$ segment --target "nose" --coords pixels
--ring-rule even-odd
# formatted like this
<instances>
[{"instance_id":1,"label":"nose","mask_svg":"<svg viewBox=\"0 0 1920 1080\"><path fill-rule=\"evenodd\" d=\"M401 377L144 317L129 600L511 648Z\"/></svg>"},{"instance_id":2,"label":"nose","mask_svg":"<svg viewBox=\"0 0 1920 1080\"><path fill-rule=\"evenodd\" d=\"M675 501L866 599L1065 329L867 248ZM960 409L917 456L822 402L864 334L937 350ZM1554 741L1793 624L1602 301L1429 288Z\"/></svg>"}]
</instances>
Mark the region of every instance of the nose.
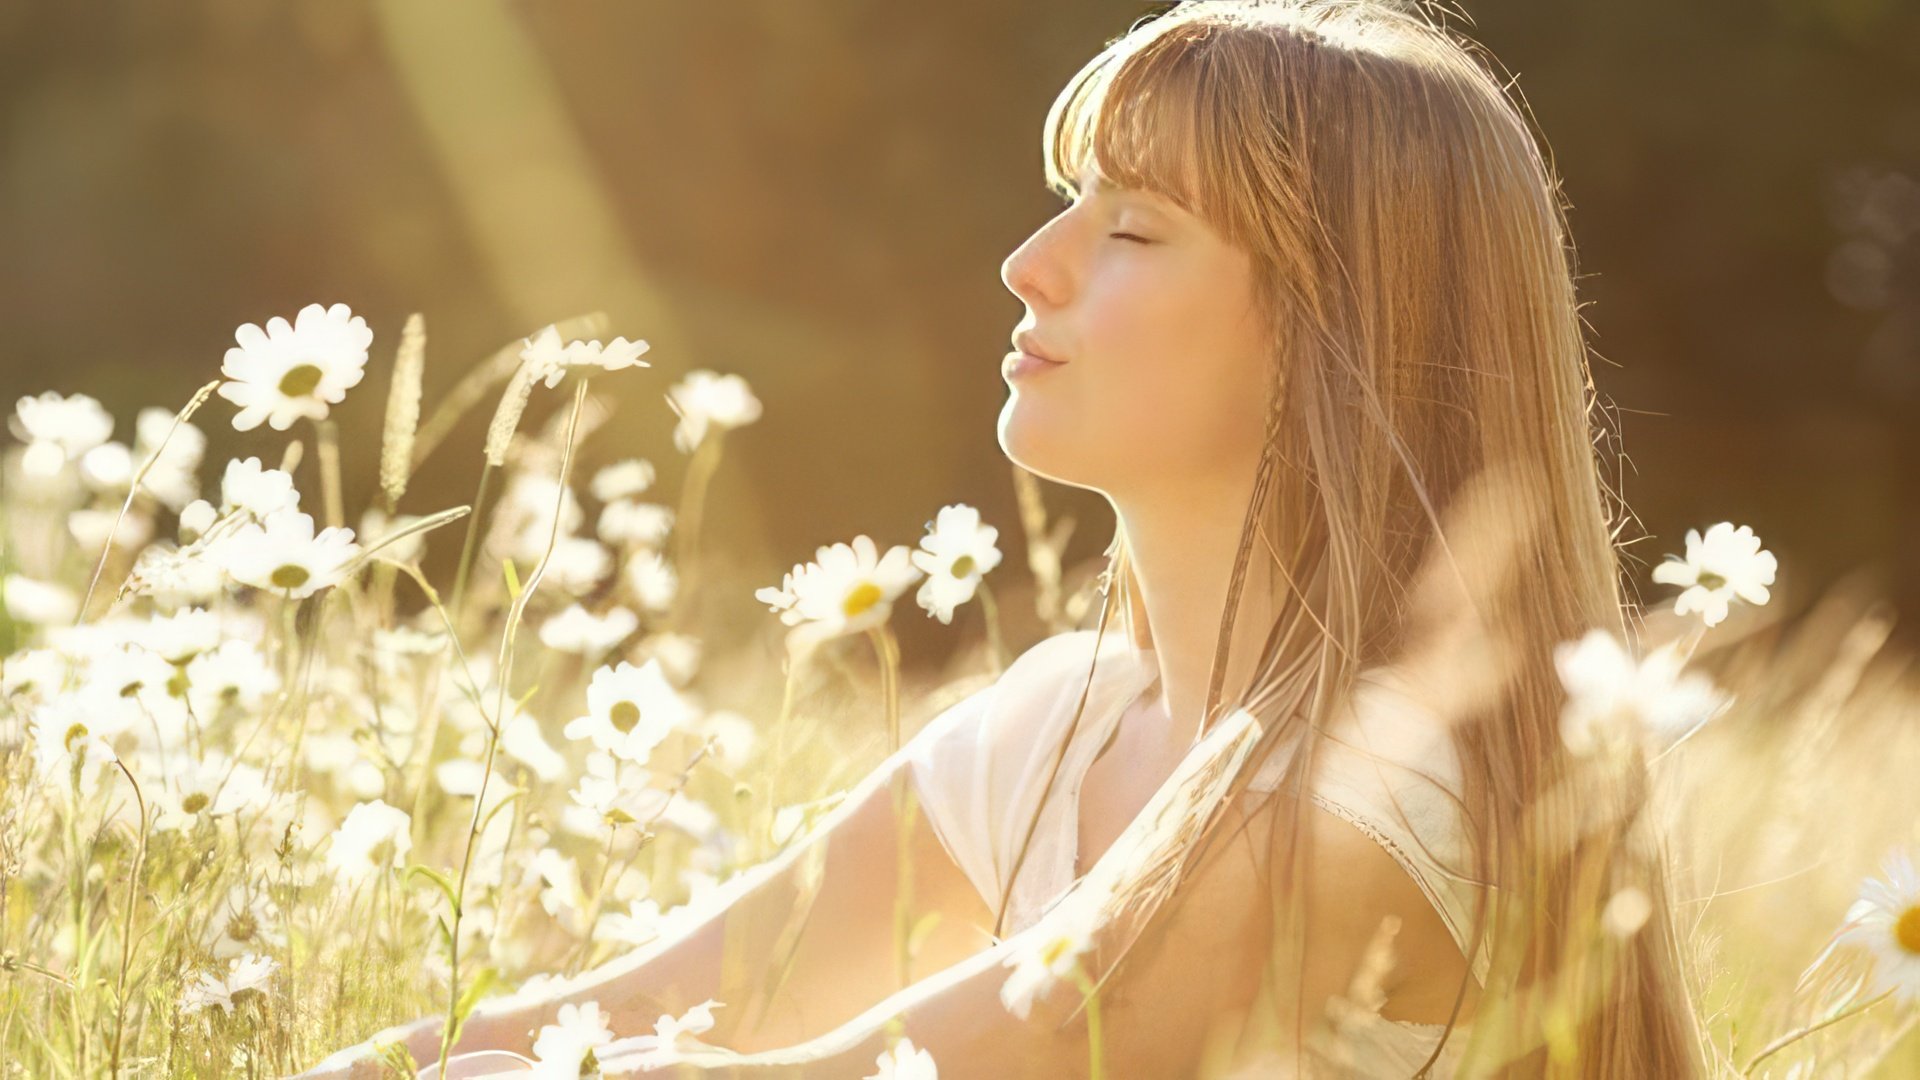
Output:
<instances>
[{"instance_id":1,"label":"nose","mask_svg":"<svg viewBox=\"0 0 1920 1080\"><path fill-rule=\"evenodd\" d=\"M1061 306L1067 293L1066 274L1048 238L1052 231L1050 226L1042 226L1006 257L1001 268L1001 278L1006 288L1033 309Z\"/></svg>"}]
</instances>

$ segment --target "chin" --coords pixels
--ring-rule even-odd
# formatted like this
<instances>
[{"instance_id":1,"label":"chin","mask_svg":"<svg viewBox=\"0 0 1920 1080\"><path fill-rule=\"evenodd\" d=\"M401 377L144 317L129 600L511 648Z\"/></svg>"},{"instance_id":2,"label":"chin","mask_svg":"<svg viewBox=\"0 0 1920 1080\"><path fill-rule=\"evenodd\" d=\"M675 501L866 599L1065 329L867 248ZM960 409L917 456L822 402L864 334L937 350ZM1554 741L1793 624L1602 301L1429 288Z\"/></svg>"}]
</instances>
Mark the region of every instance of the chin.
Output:
<instances>
[{"instance_id":1,"label":"chin","mask_svg":"<svg viewBox=\"0 0 1920 1080\"><path fill-rule=\"evenodd\" d=\"M1017 395L1009 400L1001 413L998 428L998 441L1003 454L1014 464L1041 477L1072 486L1086 486L1082 464L1076 461L1076 449L1071 438L1064 435L1065 426L1034 414L1032 407L1022 407Z\"/></svg>"}]
</instances>

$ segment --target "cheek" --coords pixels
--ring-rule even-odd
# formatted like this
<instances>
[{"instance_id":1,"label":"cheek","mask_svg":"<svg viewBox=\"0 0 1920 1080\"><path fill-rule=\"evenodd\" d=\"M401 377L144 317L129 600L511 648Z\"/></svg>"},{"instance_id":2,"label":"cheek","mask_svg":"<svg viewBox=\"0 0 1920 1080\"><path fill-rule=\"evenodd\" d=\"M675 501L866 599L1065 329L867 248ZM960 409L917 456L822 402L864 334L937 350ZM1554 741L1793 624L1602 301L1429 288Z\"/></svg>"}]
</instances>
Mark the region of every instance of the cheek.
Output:
<instances>
[{"instance_id":1,"label":"cheek","mask_svg":"<svg viewBox=\"0 0 1920 1080\"><path fill-rule=\"evenodd\" d=\"M1257 454L1264 427L1266 387L1261 345L1249 331L1236 295L1199 289L1158 288L1115 307L1105 326L1097 356L1103 361L1087 389L1088 414L1104 432L1110 458L1125 462L1131 476L1165 472L1177 477L1239 468L1249 454Z\"/></svg>"}]
</instances>

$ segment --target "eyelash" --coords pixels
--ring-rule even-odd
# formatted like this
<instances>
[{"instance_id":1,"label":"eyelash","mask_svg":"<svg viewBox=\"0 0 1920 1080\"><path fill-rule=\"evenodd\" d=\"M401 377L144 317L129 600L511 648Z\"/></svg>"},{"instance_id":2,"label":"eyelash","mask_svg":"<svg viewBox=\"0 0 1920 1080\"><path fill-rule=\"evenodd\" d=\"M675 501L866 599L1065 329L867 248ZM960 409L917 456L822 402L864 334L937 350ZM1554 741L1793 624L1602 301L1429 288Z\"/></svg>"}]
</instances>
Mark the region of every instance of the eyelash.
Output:
<instances>
[{"instance_id":1,"label":"eyelash","mask_svg":"<svg viewBox=\"0 0 1920 1080\"><path fill-rule=\"evenodd\" d=\"M1120 232L1108 234L1111 238L1126 239L1145 245L1153 242L1133 234Z\"/></svg>"}]
</instances>

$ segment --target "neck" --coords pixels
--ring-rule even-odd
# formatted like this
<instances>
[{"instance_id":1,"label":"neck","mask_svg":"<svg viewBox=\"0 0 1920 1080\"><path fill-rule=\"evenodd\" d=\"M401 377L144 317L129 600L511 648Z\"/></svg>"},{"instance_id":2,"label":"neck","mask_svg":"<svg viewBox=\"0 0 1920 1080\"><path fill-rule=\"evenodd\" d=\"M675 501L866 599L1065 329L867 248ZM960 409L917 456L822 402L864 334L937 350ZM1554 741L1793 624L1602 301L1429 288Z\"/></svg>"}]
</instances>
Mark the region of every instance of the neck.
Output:
<instances>
[{"instance_id":1,"label":"neck","mask_svg":"<svg viewBox=\"0 0 1920 1080\"><path fill-rule=\"evenodd\" d=\"M1200 736L1218 636L1244 517L1252 486L1251 481L1208 493L1183 491L1179 498L1151 503L1114 500L1116 515L1127 544L1152 637L1153 660L1158 663L1162 701L1173 728L1170 735L1188 743ZM1274 617L1270 560L1256 537L1234 625L1220 701L1232 701L1250 682L1257 655Z\"/></svg>"}]
</instances>

